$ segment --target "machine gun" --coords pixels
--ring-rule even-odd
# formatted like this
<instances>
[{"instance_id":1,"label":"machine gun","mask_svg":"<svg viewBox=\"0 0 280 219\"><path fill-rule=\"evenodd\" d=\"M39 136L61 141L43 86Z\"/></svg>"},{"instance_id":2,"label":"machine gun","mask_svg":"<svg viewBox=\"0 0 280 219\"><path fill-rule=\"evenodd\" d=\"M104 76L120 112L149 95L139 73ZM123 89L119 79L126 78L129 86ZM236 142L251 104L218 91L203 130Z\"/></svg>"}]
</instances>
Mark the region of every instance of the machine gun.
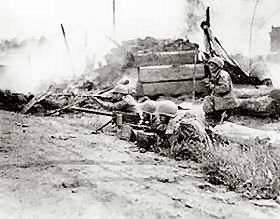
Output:
<instances>
[{"instance_id":1,"label":"machine gun","mask_svg":"<svg viewBox=\"0 0 280 219\"><path fill-rule=\"evenodd\" d=\"M143 125L139 125L141 119L139 115L140 114L124 112L117 111L113 112L103 111L85 108L77 107L74 106L69 109L71 110L99 115L107 116L111 117L111 119L95 130L91 133L97 133L107 126L107 125L112 124L116 125L119 127L123 125L129 125L131 128L136 129L148 130L150 128L147 126Z\"/></svg>"}]
</instances>

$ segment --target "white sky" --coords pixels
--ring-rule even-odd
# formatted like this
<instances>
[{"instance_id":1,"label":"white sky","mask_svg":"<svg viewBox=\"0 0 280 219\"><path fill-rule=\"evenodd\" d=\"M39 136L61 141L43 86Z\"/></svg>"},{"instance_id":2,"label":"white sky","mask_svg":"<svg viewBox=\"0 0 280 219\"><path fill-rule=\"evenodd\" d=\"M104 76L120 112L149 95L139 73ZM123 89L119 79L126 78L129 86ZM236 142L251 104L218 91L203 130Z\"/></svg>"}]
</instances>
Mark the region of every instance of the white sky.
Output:
<instances>
[{"instance_id":1,"label":"white sky","mask_svg":"<svg viewBox=\"0 0 280 219\"><path fill-rule=\"evenodd\" d=\"M58 36L61 32L59 24L63 22L69 38L72 38L79 42L87 36L89 44L97 44L101 47L100 42L104 43L104 35L112 35L112 0L6 0L2 0L0 7L0 38L15 37L23 37L37 35ZM183 29L185 20L184 15L185 4L186 0L116 0L116 10L117 36L119 40L128 39L139 37L152 36L164 38L174 38L183 36ZM212 26L217 36L225 45L230 51L238 50L238 46L243 47L248 46L250 24L255 0L202 0L206 6L211 5ZM264 50L269 44L269 37L268 33L271 29L271 25L280 26L280 0L260 0L257 10L255 22L253 40L259 50ZM188 37L201 43L202 33L198 33ZM203 17L204 11L198 11ZM239 49L245 52L245 47Z\"/></svg>"},{"instance_id":2,"label":"white sky","mask_svg":"<svg viewBox=\"0 0 280 219\"><path fill-rule=\"evenodd\" d=\"M21 36L49 34L54 34L57 28L59 28L58 24L62 22L69 28L77 28L77 31L102 32L110 32L112 29L112 0L83 0L79 1L75 0L6 0L5 3L0 5L0 24L2 27L0 33L0 37ZM179 25L183 19L183 11L181 6L183 1L179 0L175 1L165 0L116 0L117 14L117 26L120 38L127 38L146 34L161 36L176 36Z\"/></svg>"}]
</instances>

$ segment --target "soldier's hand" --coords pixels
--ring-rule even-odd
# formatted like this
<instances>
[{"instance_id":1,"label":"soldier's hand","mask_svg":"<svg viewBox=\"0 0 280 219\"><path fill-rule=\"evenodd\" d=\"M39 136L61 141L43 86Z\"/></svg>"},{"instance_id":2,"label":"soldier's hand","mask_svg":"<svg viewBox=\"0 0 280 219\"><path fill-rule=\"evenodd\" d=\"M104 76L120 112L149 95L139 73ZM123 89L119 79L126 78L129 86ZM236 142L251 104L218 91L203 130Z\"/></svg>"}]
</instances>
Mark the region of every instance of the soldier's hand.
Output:
<instances>
[{"instance_id":1,"label":"soldier's hand","mask_svg":"<svg viewBox=\"0 0 280 219\"><path fill-rule=\"evenodd\" d=\"M213 90L215 86L214 84L210 83L208 85L209 89Z\"/></svg>"},{"instance_id":2,"label":"soldier's hand","mask_svg":"<svg viewBox=\"0 0 280 219\"><path fill-rule=\"evenodd\" d=\"M210 82L209 78L205 78L201 81L204 81L202 82L206 84L210 83Z\"/></svg>"}]
</instances>

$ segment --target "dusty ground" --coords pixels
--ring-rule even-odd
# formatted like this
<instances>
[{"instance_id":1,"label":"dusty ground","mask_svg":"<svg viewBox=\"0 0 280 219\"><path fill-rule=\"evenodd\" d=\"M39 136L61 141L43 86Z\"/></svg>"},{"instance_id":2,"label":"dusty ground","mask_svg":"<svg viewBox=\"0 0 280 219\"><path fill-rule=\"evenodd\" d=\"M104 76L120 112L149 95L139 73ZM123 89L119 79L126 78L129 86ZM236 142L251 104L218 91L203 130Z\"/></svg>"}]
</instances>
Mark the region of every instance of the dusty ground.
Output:
<instances>
[{"instance_id":1,"label":"dusty ground","mask_svg":"<svg viewBox=\"0 0 280 219\"><path fill-rule=\"evenodd\" d=\"M280 208L276 202L271 200L260 200L250 201L241 198L239 194L227 191L222 187L213 186L205 182L196 164L188 162L179 162L165 158L153 153L140 153L134 144L119 140L115 136L97 135L91 134L91 126L85 123L86 119L22 116L18 114L0 111L1 126L0 124L0 137L1 143L0 154L0 218L124 218L261 218L279 218Z\"/></svg>"}]
</instances>

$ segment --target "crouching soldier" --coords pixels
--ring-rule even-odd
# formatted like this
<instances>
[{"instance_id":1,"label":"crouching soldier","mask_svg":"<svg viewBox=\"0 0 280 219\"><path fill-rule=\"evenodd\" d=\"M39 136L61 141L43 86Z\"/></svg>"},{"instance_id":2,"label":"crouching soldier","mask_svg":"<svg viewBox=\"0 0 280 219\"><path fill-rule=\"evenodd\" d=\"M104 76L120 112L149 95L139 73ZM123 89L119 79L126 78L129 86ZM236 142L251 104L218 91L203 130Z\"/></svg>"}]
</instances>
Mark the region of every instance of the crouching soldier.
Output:
<instances>
[{"instance_id":1,"label":"crouching soldier","mask_svg":"<svg viewBox=\"0 0 280 219\"><path fill-rule=\"evenodd\" d=\"M104 108L111 111L115 112L115 123L117 126L117 131L116 129L117 134L120 139L129 140L130 138L131 133L132 129L129 125L130 124L137 124L140 120L138 105L137 101L130 95L127 86L123 85L117 85L112 92L112 102L110 101L103 101L96 97L94 97L95 101Z\"/></svg>"},{"instance_id":2,"label":"crouching soldier","mask_svg":"<svg viewBox=\"0 0 280 219\"><path fill-rule=\"evenodd\" d=\"M137 113L137 102L130 94L129 96L129 91L127 87L124 85L117 85L112 92L112 102L100 100L99 98L95 97L94 98L97 103L103 107L108 110L114 111L131 112Z\"/></svg>"},{"instance_id":3,"label":"crouching soldier","mask_svg":"<svg viewBox=\"0 0 280 219\"><path fill-rule=\"evenodd\" d=\"M236 98L233 92L233 86L231 78L228 72L222 70L223 66L224 66L224 62L221 58L217 57L213 57L209 59L208 64L211 75L210 81L207 84L211 91L211 95L206 97L203 104L203 109L205 113L205 117L207 121L211 124L212 123L216 123L225 119L232 113L232 110L238 107L238 103Z\"/></svg>"}]
</instances>

